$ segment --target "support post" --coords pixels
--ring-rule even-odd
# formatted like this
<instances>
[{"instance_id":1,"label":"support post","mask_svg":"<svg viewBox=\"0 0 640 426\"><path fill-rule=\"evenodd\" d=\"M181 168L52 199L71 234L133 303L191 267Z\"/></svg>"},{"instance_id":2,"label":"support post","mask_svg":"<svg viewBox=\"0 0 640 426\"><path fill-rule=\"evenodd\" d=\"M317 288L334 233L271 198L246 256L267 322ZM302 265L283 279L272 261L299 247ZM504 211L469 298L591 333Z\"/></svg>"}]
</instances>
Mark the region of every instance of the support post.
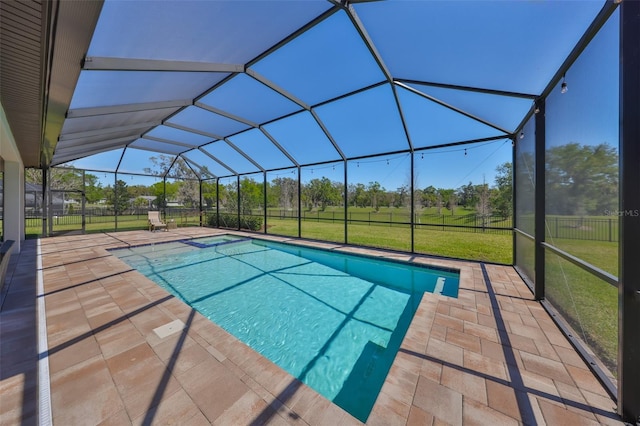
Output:
<instances>
[{"instance_id":1,"label":"support post","mask_svg":"<svg viewBox=\"0 0 640 426\"><path fill-rule=\"evenodd\" d=\"M115 231L118 231L118 195L117 190L118 174L116 171L114 174L114 217Z\"/></svg>"},{"instance_id":2,"label":"support post","mask_svg":"<svg viewBox=\"0 0 640 426\"><path fill-rule=\"evenodd\" d=\"M240 175L237 175L237 216L238 230L241 230L241 184Z\"/></svg>"},{"instance_id":3,"label":"support post","mask_svg":"<svg viewBox=\"0 0 640 426\"><path fill-rule=\"evenodd\" d=\"M220 178L216 177L216 220L217 228L221 227L220 226L220 212L219 214L220 208L219 189L219 179Z\"/></svg>"},{"instance_id":4,"label":"support post","mask_svg":"<svg viewBox=\"0 0 640 426\"><path fill-rule=\"evenodd\" d=\"M348 227L347 223L348 207L348 166L346 158L344 161L344 184L343 188L344 190L343 194L344 204L344 243L348 245Z\"/></svg>"},{"instance_id":5,"label":"support post","mask_svg":"<svg viewBox=\"0 0 640 426\"><path fill-rule=\"evenodd\" d=\"M298 217L298 238L301 238L301 230L302 214L301 207L302 209L301 194L301 168L302 167L298 166Z\"/></svg>"},{"instance_id":6,"label":"support post","mask_svg":"<svg viewBox=\"0 0 640 426\"><path fill-rule=\"evenodd\" d=\"M42 195L41 199L42 213L42 236L44 237L48 236L48 225L52 222L48 220L50 211L49 206L47 201L48 199L49 187L48 189L49 181L46 167L42 169ZM34 202L37 208L37 203L35 199L35 193L34 195Z\"/></svg>"},{"instance_id":7,"label":"support post","mask_svg":"<svg viewBox=\"0 0 640 426\"><path fill-rule=\"evenodd\" d=\"M203 216L204 212L203 207L203 194L202 187L203 183L202 179L198 179L199 185L199 226L202 227L203 225Z\"/></svg>"},{"instance_id":8,"label":"support post","mask_svg":"<svg viewBox=\"0 0 640 426\"><path fill-rule=\"evenodd\" d=\"M618 411L624 420L634 424L640 420L640 334L637 329L640 322L640 263L637 258L640 251L640 191L637 186L640 181L640 168L637 163L640 156L640 105L640 43L640 1L623 1L620 6L620 149L619 185L620 190L619 263L619 274L618 379Z\"/></svg>"},{"instance_id":9,"label":"support post","mask_svg":"<svg viewBox=\"0 0 640 426\"><path fill-rule=\"evenodd\" d=\"M264 232L266 235L267 231L267 198L267 173L265 170L263 173L263 204L264 208L263 212L264 224Z\"/></svg>"},{"instance_id":10,"label":"support post","mask_svg":"<svg viewBox=\"0 0 640 426\"><path fill-rule=\"evenodd\" d=\"M535 267L534 296L536 300L543 300L545 297L545 250L543 244L545 240L545 216L546 212L545 199L545 180L546 176L545 171L545 145L546 141L545 126L545 99L538 99L536 104L540 111L535 116L535 205L534 209L535 213Z\"/></svg>"},{"instance_id":11,"label":"support post","mask_svg":"<svg viewBox=\"0 0 640 426\"><path fill-rule=\"evenodd\" d=\"M415 253L415 168L415 152L412 150L410 154L410 168L411 166L410 175L411 182L410 185L410 204L411 202L410 211L410 225L411 253Z\"/></svg>"}]
</instances>

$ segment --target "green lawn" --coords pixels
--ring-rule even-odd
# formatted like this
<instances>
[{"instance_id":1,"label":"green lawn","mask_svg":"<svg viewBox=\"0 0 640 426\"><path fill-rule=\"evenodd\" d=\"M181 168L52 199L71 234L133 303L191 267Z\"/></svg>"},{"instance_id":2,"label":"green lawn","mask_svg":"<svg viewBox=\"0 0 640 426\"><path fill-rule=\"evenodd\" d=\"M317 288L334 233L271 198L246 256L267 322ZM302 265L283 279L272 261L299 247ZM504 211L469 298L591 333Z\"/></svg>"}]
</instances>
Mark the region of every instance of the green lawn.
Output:
<instances>
[{"instance_id":1,"label":"green lawn","mask_svg":"<svg viewBox=\"0 0 640 426\"><path fill-rule=\"evenodd\" d=\"M87 216L85 219L85 233L110 232L114 232L116 229L115 216ZM122 231L148 229L148 222L146 213L137 215L122 215L117 217L117 230ZM63 218L53 219L53 233L60 233L81 230L81 216L66 216ZM200 222L200 218L198 214L193 215L178 215L174 217L169 216L165 220L169 220L173 219L180 227L185 226L199 226ZM35 238L42 235L42 223L41 219L29 219L26 226L25 231L27 238Z\"/></svg>"},{"instance_id":2,"label":"green lawn","mask_svg":"<svg viewBox=\"0 0 640 426\"><path fill-rule=\"evenodd\" d=\"M439 212L437 208L423 208L415 211L416 223L421 224L472 226L483 226L483 221L473 209L458 208L453 212L443 207ZM410 210L405 208L382 207L377 210L370 207L349 207L346 213L347 219L351 221L381 222L410 223ZM327 207L324 211L316 210L303 210L302 215L306 220L321 219L343 220L345 216L344 207ZM484 226L511 228L512 224L511 218L506 219L498 216L488 217L484 222ZM277 216L281 210L275 209L268 209L269 215Z\"/></svg>"},{"instance_id":3,"label":"green lawn","mask_svg":"<svg viewBox=\"0 0 640 426\"><path fill-rule=\"evenodd\" d=\"M577 333L579 337L585 341L599 358L615 376L617 363L618 313L618 292L617 288L599 279L593 275L548 251L546 251L546 274L545 279L546 297L559 311Z\"/></svg>"},{"instance_id":4,"label":"green lawn","mask_svg":"<svg viewBox=\"0 0 640 426\"><path fill-rule=\"evenodd\" d=\"M512 239L510 231L501 235L487 232L445 231L423 227L415 229L415 251L419 253L431 254L456 258L512 264ZM349 223L348 228L348 243L353 244L406 251L410 251L410 229L408 225L371 224ZM302 237L344 243L344 224L339 222L311 221L302 221ZM298 225L296 220L268 218L268 233L289 236L297 236Z\"/></svg>"},{"instance_id":5,"label":"green lawn","mask_svg":"<svg viewBox=\"0 0 640 426\"><path fill-rule=\"evenodd\" d=\"M579 258L615 276L618 275L618 242L599 241L572 239L553 239L553 245L560 249L569 253L574 256Z\"/></svg>"}]
</instances>

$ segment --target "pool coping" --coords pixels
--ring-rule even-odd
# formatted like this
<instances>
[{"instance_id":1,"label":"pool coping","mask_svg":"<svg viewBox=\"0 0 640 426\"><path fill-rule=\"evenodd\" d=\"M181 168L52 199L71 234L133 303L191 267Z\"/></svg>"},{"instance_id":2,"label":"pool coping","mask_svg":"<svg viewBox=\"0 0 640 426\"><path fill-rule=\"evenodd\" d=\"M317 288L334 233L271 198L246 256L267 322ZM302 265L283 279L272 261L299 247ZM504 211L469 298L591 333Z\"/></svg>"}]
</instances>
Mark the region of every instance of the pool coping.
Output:
<instances>
[{"instance_id":1,"label":"pool coping","mask_svg":"<svg viewBox=\"0 0 640 426\"><path fill-rule=\"evenodd\" d=\"M415 314L366 424L427 424L440 421L460 425L471 415L507 421L544 423L545 419L558 418L558 405L563 406L562 416L615 424L615 410L611 410L611 401L596 380L585 375L588 368L583 365L574 373L580 361L570 356L570 367L565 364L562 370L576 387L580 402L571 402L565 383L551 391L554 374L545 374L538 358L545 352L565 353L570 347L512 267L490 265L372 249L261 234L258 238L355 254L394 259L416 264L441 266L461 271L458 298L425 293ZM208 408L199 406L199 418L222 424L241 424L243 419L252 424L257 421L298 424L362 424L357 420L196 312L185 335L206 350L211 358L218 362L253 391L251 410L247 411L245 398L238 400L216 418L203 417ZM166 292L141 274L123 267L124 263L107 252L107 248L126 247L139 237L144 240L167 241L184 238L184 233L150 235L140 231L129 235L117 234L130 242L105 234L106 241L92 249L92 255L109 255L105 260L116 273L97 280L105 285L114 275L127 275L138 287L138 291L162 303L155 305L169 318L186 320L190 314L190 307L178 300L165 303ZM63 373L55 368L52 374L53 421L65 419L65 409L59 403L61 397L56 389ZM197 229L190 237L228 234L256 238L255 234L212 229ZM533 332L535 324L540 327L539 336L546 344L524 341L526 332ZM495 345L502 346L504 354L508 352L504 342L511 335L510 349L514 353L510 360L495 352ZM48 328L55 329L56 317L47 309ZM529 401L529 409L519 413L523 392ZM54 293L74 287L48 288L45 272L45 292ZM502 327L491 329L490 324L499 315L503 321ZM61 258L43 268L53 270L64 262ZM127 409L113 416L127 416L131 422L135 420ZM513 376L521 371L520 385L515 386ZM513 395L498 403L495 395ZM151 347L158 342L147 335L146 340ZM492 290L495 304L487 303ZM47 239L46 244L66 241ZM529 391L539 385L545 390ZM480 395L474 393L475 388L481 389ZM45 250L44 257L53 252Z\"/></svg>"}]
</instances>

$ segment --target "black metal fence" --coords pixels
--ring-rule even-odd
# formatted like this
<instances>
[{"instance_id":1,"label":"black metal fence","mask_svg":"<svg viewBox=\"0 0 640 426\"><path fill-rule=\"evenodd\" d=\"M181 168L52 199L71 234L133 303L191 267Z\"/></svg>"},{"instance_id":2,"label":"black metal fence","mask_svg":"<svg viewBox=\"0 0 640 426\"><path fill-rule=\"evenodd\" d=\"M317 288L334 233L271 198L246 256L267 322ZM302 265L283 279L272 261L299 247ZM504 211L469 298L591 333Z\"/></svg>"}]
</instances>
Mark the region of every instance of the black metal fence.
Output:
<instances>
[{"instance_id":1,"label":"black metal fence","mask_svg":"<svg viewBox=\"0 0 640 426\"><path fill-rule=\"evenodd\" d=\"M576 217L548 216L546 220L546 236L548 241L555 239L567 239L618 242L618 217ZM513 231L513 219L499 216L472 214L461 215L415 214L413 223L417 228L449 231L472 232L505 233ZM407 226L411 224L410 213L402 212L373 212L346 211L346 219L349 224L356 224L386 226ZM200 225L201 213L195 209L172 207L164 210L165 219L177 222L179 226ZM84 217L86 225L114 222L114 211L112 207L86 207ZM321 222L343 222L345 218L345 211L334 211L304 210L302 214L302 220ZM53 226L81 226L83 216L77 212L70 214L69 210L53 209L52 214ZM125 214L118 215L118 222L146 220L148 208L129 209ZM268 209L266 219L286 219L297 220L298 211L287 209ZM36 229L42 226L41 211L32 209L26 211L25 224L27 228ZM522 217L518 219L520 229L533 229L532 218ZM249 214L253 216L264 216L263 210L254 210ZM215 214L215 209L203 213L202 223L206 225L206 214Z\"/></svg>"},{"instance_id":2,"label":"black metal fence","mask_svg":"<svg viewBox=\"0 0 640 426\"><path fill-rule=\"evenodd\" d=\"M80 209L69 212L69 209L53 209L51 213L51 223L54 227L81 228L83 219L86 227L90 229L92 225L101 224L113 224L113 227L107 226L107 228L115 228L115 210L111 207L93 207L85 209L84 219ZM196 209L172 207L164 210L164 220L176 222L178 226L189 226L200 225L200 212ZM118 227L132 229L132 226L142 229L146 228L149 208L135 208L128 210L117 216ZM25 226L28 234L40 234L42 226L42 209L26 209Z\"/></svg>"},{"instance_id":3,"label":"black metal fence","mask_svg":"<svg viewBox=\"0 0 640 426\"><path fill-rule=\"evenodd\" d=\"M616 242L618 241L619 223L619 219L617 216L601 217L585 217L547 216L545 223L545 237L547 241L553 241L553 239L565 239ZM524 230L534 230L533 218L528 217L518 218L518 228Z\"/></svg>"},{"instance_id":4,"label":"black metal fence","mask_svg":"<svg viewBox=\"0 0 640 426\"><path fill-rule=\"evenodd\" d=\"M419 214L415 213L413 223L416 228L466 232L512 233L512 219L493 215L480 215L476 214L458 215ZM390 227L399 226L405 227L411 225L411 214L406 212L373 212L346 211L346 223L376 226L386 226ZM320 211L316 210L310 211L302 211L302 220L320 222L343 222L345 218L345 211ZM269 209L267 215L267 223L269 218L282 219L297 219L298 214L297 210L279 210Z\"/></svg>"}]
</instances>

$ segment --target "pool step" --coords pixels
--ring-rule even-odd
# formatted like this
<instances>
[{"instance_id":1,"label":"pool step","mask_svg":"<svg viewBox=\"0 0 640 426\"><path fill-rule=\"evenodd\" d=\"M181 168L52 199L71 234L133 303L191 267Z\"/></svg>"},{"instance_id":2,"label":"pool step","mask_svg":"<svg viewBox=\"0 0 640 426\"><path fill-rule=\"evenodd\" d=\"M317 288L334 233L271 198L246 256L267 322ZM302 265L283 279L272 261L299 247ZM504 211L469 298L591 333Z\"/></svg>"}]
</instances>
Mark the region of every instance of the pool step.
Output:
<instances>
[{"instance_id":1,"label":"pool step","mask_svg":"<svg viewBox=\"0 0 640 426\"><path fill-rule=\"evenodd\" d=\"M445 279L444 277L438 277L433 293L436 294L441 295L444 289Z\"/></svg>"},{"instance_id":2,"label":"pool step","mask_svg":"<svg viewBox=\"0 0 640 426\"><path fill-rule=\"evenodd\" d=\"M233 244L237 243L250 241L250 238L243 238L241 239L211 243L202 243L191 240L180 240L181 243L195 247L200 248L204 248L217 247L217 246Z\"/></svg>"}]
</instances>

